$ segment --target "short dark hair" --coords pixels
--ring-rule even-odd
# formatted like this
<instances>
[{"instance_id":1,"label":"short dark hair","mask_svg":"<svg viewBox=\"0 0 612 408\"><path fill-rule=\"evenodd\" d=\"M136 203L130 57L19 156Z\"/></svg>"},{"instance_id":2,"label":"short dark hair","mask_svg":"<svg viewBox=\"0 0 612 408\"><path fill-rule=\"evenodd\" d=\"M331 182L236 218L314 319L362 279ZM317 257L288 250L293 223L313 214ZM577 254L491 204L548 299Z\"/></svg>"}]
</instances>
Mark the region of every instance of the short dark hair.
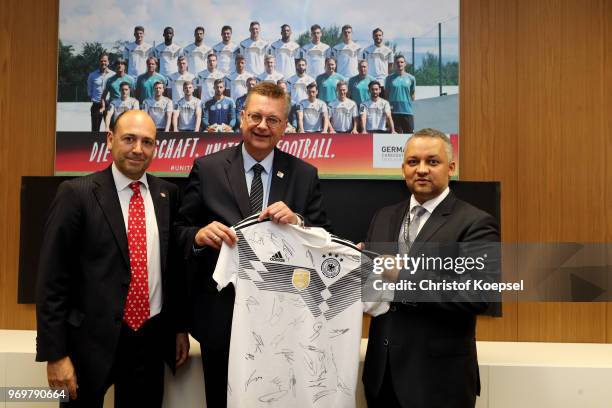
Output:
<instances>
[{"instance_id":1,"label":"short dark hair","mask_svg":"<svg viewBox=\"0 0 612 408\"><path fill-rule=\"evenodd\" d=\"M375 80L371 81L368 85L368 89L370 89L371 91L371 88L375 85L379 85L377 86L382 87L379 81Z\"/></svg>"},{"instance_id":2,"label":"short dark hair","mask_svg":"<svg viewBox=\"0 0 612 408\"><path fill-rule=\"evenodd\" d=\"M134 27L134 33L138 31L140 31L144 32L145 30L143 26L138 25Z\"/></svg>"},{"instance_id":3,"label":"short dark hair","mask_svg":"<svg viewBox=\"0 0 612 408\"><path fill-rule=\"evenodd\" d=\"M285 27L290 28L292 28L287 24L286 23L280 26L281 30L285 28Z\"/></svg>"},{"instance_id":4,"label":"short dark hair","mask_svg":"<svg viewBox=\"0 0 612 408\"><path fill-rule=\"evenodd\" d=\"M121 65L122 65L127 68L127 61L124 59L120 58L116 60L114 65L115 67Z\"/></svg>"},{"instance_id":5,"label":"short dark hair","mask_svg":"<svg viewBox=\"0 0 612 408\"><path fill-rule=\"evenodd\" d=\"M245 60L245 59L244 55L240 54L239 54L235 56L235 61Z\"/></svg>"},{"instance_id":6,"label":"short dark hair","mask_svg":"<svg viewBox=\"0 0 612 408\"><path fill-rule=\"evenodd\" d=\"M251 97L255 94L277 100L282 100L285 105L285 118L287 118L291 107L290 98L289 94L284 91L280 86L272 82L261 82L253 87L249 92L245 101L245 106L244 110L246 111Z\"/></svg>"},{"instance_id":7,"label":"short dark hair","mask_svg":"<svg viewBox=\"0 0 612 408\"><path fill-rule=\"evenodd\" d=\"M383 32L383 30L377 27L378 28L376 28L372 31L372 35L373 35L378 32L384 33Z\"/></svg>"},{"instance_id":8,"label":"short dark hair","mask_svg":"<svg viewBox=\"0 0 612 408\"><path fill-rule=\"evenodd\" d=\"M251 21L250 26L249 24L249 28L251 28L255 25L259 25L260 27L260 23L257 21Z\"/></svg>"},{"instance_id":9,"label":"short dark hair","mask_svg":"<svg viewBox=\"0 0 612 408\"><path fill-rule=\"evenodd\" d=\"M225 80L221 78L219 78L214 81L213 86L215 86L220 83L221 83L225 84Z\"/></svg>"},{"instance_id":10,"label":"short dark hair","mask_svg":"<svg viewBox=\"0 0 612 408\"><path fill-rule=\"evenodd\" d=\"M352 31L352 26L349 24L345 24L344 26L343 24L341 31L345 31L347 29L351 29Z\"/></svg>"},{"instance_id":11,"label":"short dark hair","mask_svg":"<svg viewBox=\"0 0 612 408\"><path fill-rule=\"evenodd\" d=\"M200 26L197 26L194 30L194 35L198 30L202 30L204 33L205 31L204 27Z\"/></svg>"},{"instance_id":12,"label":"short dark hair","mask_svg":"<svg viewBox=\"0 0 612 408\"><path fill-rule=\"evenodd\" d=\"M316 30L318 30L316 29L322 30L320 25L317 24L313 24L310 28L311 33Z\"/></svg>"},{"instance_id":13,"label":"short dark hair","mask_svg":"<svg viewBox=\"0 0 612 408\"><path fill-rule=\"evenodd\" d=\"M168 30L172 30L173 33L174 31L173 27L169 26L166 26L163 31L164 33Z\"/></svg>"},{"instance_id":14,"label":"short dark hair","mask_svg":"<svg viewBox=\"0 0 612 408\"><path fill-rule=\"evenodd\" d=\"M120 90L123 86L129 86L127 87L131 89L131 87L130 83L129 83L125 81L124 81L120 83L120 88L119 86Z\"/></svg>"},{"instance_id":15,"label":"short dark hair","mask_svg":"<svg viewBox=\"0 0 612 408\"><path fill-rule=\"evenodd\" d=\"M315 82L311 82L311 83L307 85L306 89L309 90L313 88L319 89L318 88L317 83Z\"/></svg>"},{"instance_id":16,"label":"short dark hair","mask_svg":"<svg viewBox=\"0 0 612 408\"><path fill-rule=\"evenodd\" d=\"M155 81L154 83L154 87L158 85L158 84L164 86L164 83L161 81Z\"/></svg>"},{"instance_id":17,"label":"short dark hair","mask_svg":"<svg viewBox=\"0 0 612 408\"><path fill-rule=\"evenodd\" d=\"M233 31L231 26L227 25L225 25L221 28L221 32L228 30L232 32Z\"/></svg>"}]
</instances>

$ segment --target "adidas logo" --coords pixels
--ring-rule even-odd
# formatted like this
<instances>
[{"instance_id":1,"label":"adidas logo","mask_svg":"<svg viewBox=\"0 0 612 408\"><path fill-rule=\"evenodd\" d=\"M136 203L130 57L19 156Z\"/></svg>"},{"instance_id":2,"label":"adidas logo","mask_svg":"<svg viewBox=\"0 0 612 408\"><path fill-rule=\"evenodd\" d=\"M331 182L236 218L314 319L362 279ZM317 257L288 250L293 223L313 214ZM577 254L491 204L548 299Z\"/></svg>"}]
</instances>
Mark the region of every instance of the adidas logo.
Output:
<instances>
[{"instance_id":1,"label":"adidas logo","mask_svg":"<svg viewBox=\"0 0 612 408\"><path fill-rule=\"evenodd\" d=\"M279 251L272 255L273 256L269 259L272 261L281 262L285 262L285 260L282 255L280 251Z\"/></svg>"}]
</instances>

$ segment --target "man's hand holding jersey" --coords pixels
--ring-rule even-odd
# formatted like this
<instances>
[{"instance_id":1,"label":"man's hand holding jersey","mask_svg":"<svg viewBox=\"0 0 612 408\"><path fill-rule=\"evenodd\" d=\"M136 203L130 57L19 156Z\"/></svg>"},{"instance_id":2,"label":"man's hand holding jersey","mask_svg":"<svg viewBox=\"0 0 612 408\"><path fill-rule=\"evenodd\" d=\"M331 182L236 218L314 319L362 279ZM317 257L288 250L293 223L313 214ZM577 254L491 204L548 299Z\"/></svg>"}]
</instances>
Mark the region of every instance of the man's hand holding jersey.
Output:
<instances>
[{"instance_id":1,"label":"man's hand holding jersey","mask_svg":"<svg viewBox=\"0 0 612 408\"><path fill-rule=\"evenodd\" d=\"M199 230L195 236L194 241L196 248L210 247L220 251L223 242L232 247L236 243L238 239L233 229L217 221L214 221ZM279 224L301 224L301 218L295 213L281 200L270 205L261 212L258 218L259 221L269 218L272 222Z\"/></svg>"}]
</instances>

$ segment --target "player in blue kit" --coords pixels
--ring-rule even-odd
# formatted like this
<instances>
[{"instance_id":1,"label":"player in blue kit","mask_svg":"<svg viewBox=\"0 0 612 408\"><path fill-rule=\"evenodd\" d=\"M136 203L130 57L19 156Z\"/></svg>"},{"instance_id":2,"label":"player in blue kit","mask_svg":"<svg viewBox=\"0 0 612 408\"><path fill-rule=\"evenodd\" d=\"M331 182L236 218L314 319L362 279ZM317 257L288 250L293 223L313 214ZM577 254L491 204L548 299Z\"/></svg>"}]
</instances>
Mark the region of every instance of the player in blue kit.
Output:
<instances>
[{"instance_id":1,"label":"player in blue kit","mask_svg":"<svg viewBox=\"0 0 612 408\"><path fill-rule=\"evenodd\" d=\"M235 105L232 99L224 95L225 89L225 79L218 79L214 81L214 97L205 102L202 111L202 126L205 131L216 132L232 132L235 124Z\"/></svg>"},{"instance_id":2,"label":"player in blue kit","mask_svg":"<svg viewBox=\"0 0 612 408\"><path fill-rule=\"evenodd\" d=\"M414 76L405 71L406 63L404 56L398 55L394 59L395 72L387 77L385 84L385 89L387 94L387 98L391 106L393 120L396 132L401 133L412 133L414 129L414 115L412 103L415 99L415 93L416 81Z\"/></svg>"}]
</instances>

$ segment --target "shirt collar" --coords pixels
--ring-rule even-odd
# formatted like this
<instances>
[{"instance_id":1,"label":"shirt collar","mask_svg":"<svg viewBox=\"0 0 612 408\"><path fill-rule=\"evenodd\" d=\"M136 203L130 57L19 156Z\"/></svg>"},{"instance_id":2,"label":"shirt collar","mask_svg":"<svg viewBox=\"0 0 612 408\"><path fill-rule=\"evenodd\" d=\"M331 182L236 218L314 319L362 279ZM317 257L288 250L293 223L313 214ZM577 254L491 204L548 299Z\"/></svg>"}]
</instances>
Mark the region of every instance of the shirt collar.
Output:
<instances>
[{"instance_id":1,"label":"shirt collar","mask_svg":"<svg viewBox=\"0 0 612 408\"><path fill-rule=\"evenodd\" d=\"M274 155L274 150L271 151L262 161L258 162L248 153L243 142L241 146L245 173L251 170L252 166L258 163L262 165L267 175L271 173Z\"/></svg>"},{"instance_id":2,"label":"shirt collar","mask_svg":"<svg viewBox=\"0 0 612 408\"><path fill-rule=\"evenodd\" d=\"M143 174L139 180L134 180L129 178L119 171L114 162L113 162L111 166L112 173L114 181L116 187L118 192L120 192L128 188L131 183L135 181L138 181L148 189L148 183L146 173Z\"/></svg>"},{"instance_id":3,"label":"shirt collar","mask_svg":"<svg viewBox=\"0 0 612 408\"><path fill-rule=\"evenodd\" d=\"M410 202L410 214L412 214L414 207L419 206L423 207L430 214L432 214L436 207L447 197L450 192L448 185L445 190L440 194L436 197L421 204L417 201L413 194L411 197Z\"/></svg>"}]
</instances>

